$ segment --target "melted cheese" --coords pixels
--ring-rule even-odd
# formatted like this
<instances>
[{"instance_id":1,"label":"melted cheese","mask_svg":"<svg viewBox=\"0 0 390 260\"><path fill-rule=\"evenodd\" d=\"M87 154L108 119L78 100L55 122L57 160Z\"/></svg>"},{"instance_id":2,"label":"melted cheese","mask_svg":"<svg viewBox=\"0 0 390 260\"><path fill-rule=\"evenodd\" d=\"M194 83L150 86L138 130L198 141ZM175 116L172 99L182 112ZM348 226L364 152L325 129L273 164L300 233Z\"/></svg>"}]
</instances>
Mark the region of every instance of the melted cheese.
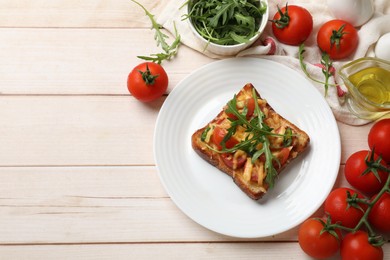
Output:
<instances>
[{"instance_id":1,"label":"melted cheese","mask_svg":"<svg viewBox=\"0 0 390 260\"><path fill-rule=\"evenodd\" d=\"M235 138L239 141L242 141L246 139L246 137L251 133L245 132L246 129L244 127L240 126L238 126L234 135L232 136Z\"/></svg>"},{"instance_id":2,"label":"melted cheese","mask_svg":"<svg viewBox=\"0 0 390 260\"><path fill-rule=\"evenodd\" d=\"M212 135L214 131L214 127L216 126L210 126L210 129L207 133L205 140L206 143L209 143Z\"/></svg>"},{"instance_id":3,"label":"melted cheese","mask_svg":"<svg viewBox=\"0 0 390 260\"><path fill-rule=\"evenodd\" d=\"M238 163L238 159L243 158L247 158L247 154L246 152L241 150L238 150L234 153L233 158L233 169L237 169Z\"/></svg>"},{"instance_id":4,"label":"melted cheese","mask_svg":"<svg viewBox=\"0 0 390 260\"><path fill-rule=\"evenodd\" d=\"M257 183L259 186L263 186L263 181L266 176L264 167L264 163L259 161L256 161L255 166L254 170L255 169L256 170L257 178Z\"/></svg>"},{"instance_id":5,"label":"melted cheese","mask_svg":"<svg viewBox=\"0 0 390 260\"><path fill-rule=\"evenodd\" d=\"M264 187L264 181L266 177L264 162L259 159L253 165L252 158L247 155L245 151L237 150L233 156L233 170L233 177L238 174L247 182L254 182L260 187ZM265 116L264 122L270 127L272 128L274 133L284 134L288 126L280 119L279 115L267 107L267 101L264 99L257 99L258 104ZM230 128L231 122L228 118L226 113L221 113L220 117L208 126L211 128L206 137L206 143L210 142L211 137L215 127L217 126L226 129ZM237 97L237 108L241 111L245 107L245 103L248 98L252 98L252 94L251 91L246 91ZM246 139L251 133L244 131L247 129L239 125L233 137L240 142ZM282 147L283 137L279 137L269 136L272 147ZM236 170L238 163L238 159L243 156L247 157L244 167ZM259 150L262 148L263 144L260 143L256 148ZM274 155L278 156L277 150ZM262 188L263 192L267 191L263 188ZM288 148L291 150L292 146Z\"/></svg>"},{"instance_id":6,"label":"melted cheese","mask_svg":"<svg viewBox=\"0 0 390 260\"><path fill-rule=\"evenodd\" d=\"M253 165L251 161L251 158L248 157L244 167L243 178L246 182L249 182L250 181L253 168Z\"/></svg>"}]
</instances>

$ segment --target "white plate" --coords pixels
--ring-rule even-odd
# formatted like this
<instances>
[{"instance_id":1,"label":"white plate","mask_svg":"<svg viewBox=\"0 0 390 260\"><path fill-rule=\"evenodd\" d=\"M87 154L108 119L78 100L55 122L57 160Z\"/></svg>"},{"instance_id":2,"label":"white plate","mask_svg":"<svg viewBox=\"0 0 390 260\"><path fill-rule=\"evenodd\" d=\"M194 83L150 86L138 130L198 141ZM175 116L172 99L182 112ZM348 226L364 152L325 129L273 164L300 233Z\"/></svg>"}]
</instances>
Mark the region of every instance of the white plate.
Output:
<instances>
[{"instance_id":1,"label":"white plate","mask_svg":"<svg viewBox=\"0 0 390 260\"><path fill-rule=\"evenodd\" d=\"M225 235L245 238L266 237L291 229L302 222L319 208L332 188L338 173L340 158L340 140L336 121L326 101L310 82L293 70L281 64L267 60L255 58L234 58L213 62L195 71L178 84L170 94L161 108L156 124L154 138L154 155L160 179L171 198L184 213L201 225L211 230ZM194 152L191 145L191 136L194 131L202 127L213 118L221 109L246 83L251 83L276 111L308 133L311 139L308 150L284 169L274 187L259 201L251 200L235 185L230 177L207 163Z\"/></svg>"}]
</instances>

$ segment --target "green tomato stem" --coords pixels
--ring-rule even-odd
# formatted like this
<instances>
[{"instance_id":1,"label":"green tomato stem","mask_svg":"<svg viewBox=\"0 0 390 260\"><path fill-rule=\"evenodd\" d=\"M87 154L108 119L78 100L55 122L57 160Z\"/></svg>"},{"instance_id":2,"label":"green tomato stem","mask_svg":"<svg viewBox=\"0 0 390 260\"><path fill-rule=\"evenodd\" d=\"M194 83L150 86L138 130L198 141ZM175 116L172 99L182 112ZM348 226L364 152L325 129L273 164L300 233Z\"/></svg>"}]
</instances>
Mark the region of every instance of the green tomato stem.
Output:
<instances>
[{"instance_id":1,"label":"green tomato stem","mask_svg":"<svg viewBox=\"0 0 390 260\"><path fill-rule=\"evenodd\" d=\"M148 66L148 64L146 64L146 70L144 71L138 70L138 71L142 76L142 78L146 85L154 85L156 78L160 77L158 76L160 75L153 75L150 70Z\"/></svg>"},{"instance_id":2,"label":"green tomato stem","mask_svg":"<svg viewBox=\"0 0 390 260\"><path fill-rule=\"evenodd\" d=\"M282 29L288 26L290 22L290 16L288 14L288 5L286 2L285 10L284 14L279 7L277 4L277 6L278 12L280 16L281 17L277 20L269 20L274 23L275 23L275 26L280 29Z\"/></svg>"}]
</instances>

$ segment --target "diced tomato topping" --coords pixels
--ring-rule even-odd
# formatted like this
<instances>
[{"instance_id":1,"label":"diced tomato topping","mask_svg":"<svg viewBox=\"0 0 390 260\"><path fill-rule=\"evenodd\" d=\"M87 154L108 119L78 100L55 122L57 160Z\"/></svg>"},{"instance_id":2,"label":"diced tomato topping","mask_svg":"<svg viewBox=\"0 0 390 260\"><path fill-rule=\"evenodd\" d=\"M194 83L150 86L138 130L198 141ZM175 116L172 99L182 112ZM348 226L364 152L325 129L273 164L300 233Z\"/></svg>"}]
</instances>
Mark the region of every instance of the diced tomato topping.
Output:
<instances>
[{"instance_id":1,"label":"diced tomato topping","mask_svg":"<svg viewBox=\"0 0 390 260\"><path fill-rule=\"evenodd\" d=\"M237 120L237 116L231 113L226 113L228 118L233 120Z\"/></svg>"},{"instance_id":2,"label":"diced tomato topping","mask_svg":"<svg viewBox=\"0 0 390 260\"><path fill-rule=\"evenodd\" d=\"M248 120L253 115L255 108L255 100L254 98L251 98L247 99L247 110L248 108L246 116Z\"/></svg>"},{"instance_id":3,"label":"diced tomato topping","mask_svg":"<svg viewBox=\"0 0 390 260\"><path fill-rule=\"evenodd\" d=\"M234 170L242 168L245 165L246 161L246 155L238 156L236 159L236 163L234 163L234 154L232 153L222 153L221 156L225 165Z\"/></svg>"},{"instance_id":4,"label":"diced tomato topping","mask_svg":"<svg viewBox=\"0 0 390 260\"><path fill-rule=\"evenodd\" d=\"M259 178L257 171L252 171L251 176L251 181L254 182L258 182L258 178Z\"/></svg>"},{"instance_id":5,"label":"diced tomato topping","mask_svg":"<svg viewBox=\"0 0 390 260\"><path fill-rule=\"evenodd\" d=\"M225 119L226 118L221 117L215 122L217 125L222 123Z\"/></svg>"},{"instance_id":6,"label":"diced tomato topping","mask_svg":"<svg viewBox=\"0 0 390 260\"><path fill-rule=\"evenodd\" d=\"M247 111L246 118L249 119L253 115L255 108L255 99L253 98L247 98L245 102L245 106L247 107ZM230 113L226 113L229 119L236 120L237 118L234 114Z\"/></svg>"},{"instance_id":7,"label":"diced tomato topping","mask_svg":"<svg viewBox=\"0 0 390 260\"><path fill-rule=\"evenodd\" d=\"M291 149L291 146L290 148L286 147L283 148L276 153L276 156L279 161L280 165L281 168L287 161L288 160ZM276 166L275 167L277 168L279 166L276 162Z\"/></svg>"},{"instance_id":8,"label":"diced tomato topping","mask_svg":"<svg viewBox=\"0 0 390 260\"><path fill-rule=\"evenodd\" d=\"M224 138L227 133L227 130L219 127L215 127L212 136L212 142L216 145L218 150L220 150L222 149L222 145L221 144ZM233 148L235 145L239 143L236 138L232 137L231 137L226 141L225 145L227 149Z\"/></svg>"}]
</instances>

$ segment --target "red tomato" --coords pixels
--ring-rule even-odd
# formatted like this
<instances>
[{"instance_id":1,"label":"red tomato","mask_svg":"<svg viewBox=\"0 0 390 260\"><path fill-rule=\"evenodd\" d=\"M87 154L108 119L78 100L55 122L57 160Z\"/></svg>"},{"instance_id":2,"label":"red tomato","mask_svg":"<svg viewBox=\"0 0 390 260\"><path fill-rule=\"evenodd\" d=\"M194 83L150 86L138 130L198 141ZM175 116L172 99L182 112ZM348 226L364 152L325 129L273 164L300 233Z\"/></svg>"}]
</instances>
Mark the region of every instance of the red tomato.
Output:
<instances>
[{"instance_id":1,"label":"red tomato","mask_svg":"<svg viewBox=\"0 0 390 260\"><path fill-rule=\"evenodd\" d=\"M285 164L290 154L291 149L287 148L282 148L282 150L280 152L278 157L280 161L280 164L283 165Z\"/></svg>"},{"instance_id":2,"label":"red tomato","mask_svg":"<svg viewBox=\"0 0 390 260\"><path fill-rule=\"evenodd\" d=\"M129 92L136 98L141 101L145 102L149 102L154 100L160 97L164 94L167 89L168 85L168 77L165 71L161 65L151 62L145 62L135 66L128 76L127 85Z\"/></svg>"},{"instance_id":3,"label":"red tomato","mask_svg":"<svg viewBox=\"0 0 390 260\"><path fill-rule=\"evenodd\" d=\"M280 167L284 167L283 166L287 161L290 154L291 149L286 147L282 148L279 151L275 152L274 153L274 154L279 161L280 165ZM278 168L279 166L279 164L275 162L274 167Z\"/></svg>"},{"instance_id":4,"label":"red tomato","mask_svg":"<svg viewBox=\"0 0 390 260\"><path fill-rule=\"evenodd\" d=\"M386 192L379 199L374 205L371 210L368 217L370 224L377 229L382 232L386 233L390 233L390 193ZM375 196L371 199L373 200L376 196Z\"/></svg>"},{"instance_id":5,"label":"red tomato","mask_svg":"<svg viewBox=\"0 0 390 260\"><path fill-rule=\"evenodd\" d=\"M346 227L350 228L354 228L358 223L362 217L367 206L361 203L355 203L355 205L349 205L347 198L348 198L347 193L348 191L351 195L357 194L357 198L365 198L358 192L348 188L337 188L330 193L325 201L324 209L325 207L325 212L329 214L333 223L340 222L340 224Z\"/></svg>"},{"instance_id":6,"label":"red tomato","mask_svg":"<svg viewBox=\"0 0 390 260\"><path fill-rule=\"evenodd\" d=\"M333 256L338 251L340 246L341 236L338 238L328 232L323 232L321 235L320 233L324 226L319 220L312 218L305 221L300 227L298 233L298 238L299 244L303 251L310 256L314 258L321 259L327 258Z\"/></svg>"},{"instance_id":7,"label":"red tomato","mask_svg":"<svg viewBox=\"0 0 390 260\"><path fill-rule=\"evenodd\" d=\"M368 234L363 231L357 231L354 233L348 233L343 239L340 250L341 256L343 260L382 260L384 256L382 248L371 245L368 240Z\"/></svg>"},{"instance_id":8,"label":"red tomato","mask_svg":"<svg viewBox=\"0 0 390 260\"><path fill-rule=\"evenodd\" d=\"M255 99L253 98L247 98L245 102L245 106L247 110L246 115L246 119L247 117L248 121L253 114L255 109ZM228 117L229 118L233 120L237 120L237 118L234 114L230 113L226 113Z\"/></svg>"},{"instance_id":9,"label":"red tomato","mask_svg":"<svg viewBox=\"0 0 390 260\"><path fill-rule=\"evenodd\" d=\"M317 36L317 43L319 47L322 51L327 53L331 59L341 59L345 58L349 56L354 52L358 45L358 34L356 29L349 23L345 21L341 20L331 20L322 25L319 30Z\"/></svg>"},{"instance_id":10,"label":"red tomato","mask_svg":"<svg viewBox=\"0 0 390 260\"><path fill-rule=\"evenodd\" d=\"M245 153L240 156L238 156L234 161L234 154L232 153L225 153L221 154L222 159L225 164L226 165L230 168L235 170L238 169L242 168L245 165L247 157L246 153Z\"/></svg>"},{"instance_id":11,"label":"red tomato","mask_svg":"<svg viewBox=\"0 0 390 260\"><path fill-rule=\"evenodd\" d=\"M227 130L219 127L217 127L219 126L215 127L213 133L211 137L212 142L216 145L218 150L220 150L222 149L222 145L221 144L226 134L227 134ZM230 137L226 142L225 145L227 149L233 148L235 145L239 143L234 137Z\"/></svg>"},{"instance_id":12,"label":"red tomato","mask_svg":"<svg viewBox=\"0 0 390 260\"><path fill-rule=\"evenodd\" d=\"M367 169L366 158L370 158L371 152L366 150L362 150L354 153L347 159L344 172L347 180L352 186L360 191L369 195L372 195L379 192L384 185L389 175L386 171L377 170L379 181L372 171L370 171L367 173L363 174ZM374 154L374 160L378 160L378 155ZM385 167L386 167L385 161L380 163Z\"/></svg>"},{"instance_id":13,"label":"red tomato","mask_svg":"<svg viewBox=\"0 0 390 260\"><path fill-rule=\"evenodd\" d=\"M375 148L375 153L381 156L386 162L390 164L390 118L389 118L378 121L374 124L370 130L369 134L368 135L368 143L371 150Z\"/></svg>"},{"instance_id":14,"label":"red tomato","mask_svg":"<svg viewBox=\"0 0 390 260\"><path fill-rule=\"evenodd\" d=\"M253 114L255 109L255 100L254 98L250 98L246 101L247 112L246 116L248 120Z\"/></svg>"},{"instance_id":15,"label":"red tomato","mask_svg":"<svg viewBox=\"0 0 390 260\"><path fill-rule=\"evenodd\" d=\"M292 45L298 45L304 42L309 36L312 31L313 27L313 19L310 13L304 8L299 6L291 5L287 5L280 10L278 6L278 12L274 16L272 22L272 29L273 33L277 39L281 42L285 44Z\"/></svg>"}]
</instances>

